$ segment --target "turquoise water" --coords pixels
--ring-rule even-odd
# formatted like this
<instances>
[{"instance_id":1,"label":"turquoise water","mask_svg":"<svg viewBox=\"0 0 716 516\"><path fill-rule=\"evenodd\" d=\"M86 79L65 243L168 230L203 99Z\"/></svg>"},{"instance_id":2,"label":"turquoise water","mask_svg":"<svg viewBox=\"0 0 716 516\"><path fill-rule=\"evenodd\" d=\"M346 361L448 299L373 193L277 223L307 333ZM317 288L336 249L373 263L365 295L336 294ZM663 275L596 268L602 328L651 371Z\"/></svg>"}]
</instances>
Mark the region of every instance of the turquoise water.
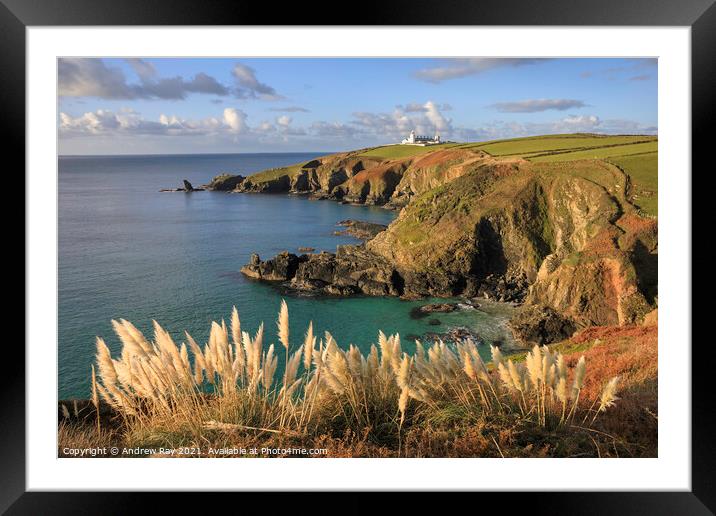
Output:
<instances>
[{"instance_id":1,"label":"turquoise water","mask_svg":"<svg viewBox=\"0 0 716 516\"><path fill-rule=\"evenodd\" d=\"M111 328L111 318L126 318L148 335L154 318L180 342L185 329L201 342L207 338L211 320L228 319L232 305L238 308L244 329L254 332L262 320L266 324L268 342L276 342L275 321L282 294L277 288L244 278L238 271L254 251L266 259L283 250L294 252L303 245L334 252L336 245L358 242L349 236L333 236L338 221L349 218L388 224L397 213L375 207L352 206L285 195L231 194L218 192L160 193L158 189L178 186L185 177L197 187L221 172L247 173L313 159L317 154L210 155L103 157L59 157L59 397L87 396L95 336L102 336L115 354L121 347ZM410 309L427 301L410 302L392 298L313 298L288 296L292 340L298 347L310 319L317 332L330 331L342 347L352 343L367 351L381 328L386 334L400 332L407 350L412 349L405 336L446 330L453 326L467 326L476 330L488 341L508 339L504 325L510 309L498 304L483 305L481 310L435 315L443 324L430 327L430 317L417 320L410 318Z\"/></svg>"}]
</instances>

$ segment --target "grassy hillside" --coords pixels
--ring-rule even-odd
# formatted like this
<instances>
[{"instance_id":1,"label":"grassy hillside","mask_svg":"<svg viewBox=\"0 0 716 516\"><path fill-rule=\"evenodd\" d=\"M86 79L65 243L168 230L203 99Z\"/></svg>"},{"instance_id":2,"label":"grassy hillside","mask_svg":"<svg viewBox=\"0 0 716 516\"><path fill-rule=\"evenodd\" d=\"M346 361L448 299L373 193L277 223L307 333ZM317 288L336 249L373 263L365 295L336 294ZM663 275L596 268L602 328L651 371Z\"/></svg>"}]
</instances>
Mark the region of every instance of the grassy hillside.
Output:
<instances>
[{"instance_id":1,"label":"grassy hillside","mask_svg":"<svg viewBox=\"0 0 716 516\"><path fill-rule=\"evenodd\" d=\"M319 183L323 193L339 198L347 193L353 202L386 203L390 199L408 192L415 195L453 180L479 165L478 161L488 157L500 162L518 162L524 160L535 165L534 170L544 174L574 174L596 182L612 193L616 193L620 199L639 208L643 214L656 217L657 213L658 186L657 182L658 140L656 136L640 135L557 134L504 140L458 144L452 143L428 147L400 145L390 145L321 157L314 184ZM248 178L253 185L266 185L271 182L279 189L297 189L299 175L306 173L305 162L289 166L266 170L252 175ZM627 181L607 169L613 167L630 176ZM395 167L382 162L396 162Z\"/></svg>"},{"instance_id":2,"label":"grassy hillside","mask_svg":"<svg viewBox=\"0 0 716 516\"><path fill-rule=\"evenodd\" d=\"M593 149L617 145L626 145L652 141L657 141L655 136L629 135L609 136L589 134L572 135L550 135L477 143L464 145L464 147L482 150L493 156L520 156L524 157L568 150L573 151Z\"/></svg>"},{"instance_id":3,"label":"grassy hillside","mask_svg":"<svg viewBox=\"0 0 716 516\"><path fill-rule=\"evenodd\" d=\"M270 169L249 176L251 181L256 184L262 183L275 180L285 175L291 178L295 177L300 171L303 163L301 163L285 167Z\"/></svg>"},{"instance_id":4,"label":"grassy hillside","mask_svg":"<svg viewBox=\"0 0 716 516\"><path fill-rule=\"evenodd\" d=\"M582 159L601 159L639 154L654 152L658 150L658 141L651 141L611 146L598 147L582 150L566 151L555 153L531 154L525 158L534 162L548 162L571 161Z\"/></svg>"},{"instance_id":5,"label":"grassy hillside","mask_svg":"<svg viewBox=\"0 0 716 516\"><path fill-rule=\"evenodd\" d=\"M358 154L361 157L368 157L384 159L395 159L416 156L433 152L439 150L443 150L447 148L455 147L458 144L441 144L443 145L431 146L397 145L392 145L377 147Z\"/></svg>"},{"instance_id":6,"label":"grassy hillside","mask_svg":"<svg viewBox=\"0 0 716 516\"><path fill-rule=\"evenodd\" d=\"M630 193L632 202L648 215L657 216L658 208L658 152L651 152L649 153L618 157L609 157L607 161L617 166L630 177L633 189Z\"/></svg>"}]
</instances>

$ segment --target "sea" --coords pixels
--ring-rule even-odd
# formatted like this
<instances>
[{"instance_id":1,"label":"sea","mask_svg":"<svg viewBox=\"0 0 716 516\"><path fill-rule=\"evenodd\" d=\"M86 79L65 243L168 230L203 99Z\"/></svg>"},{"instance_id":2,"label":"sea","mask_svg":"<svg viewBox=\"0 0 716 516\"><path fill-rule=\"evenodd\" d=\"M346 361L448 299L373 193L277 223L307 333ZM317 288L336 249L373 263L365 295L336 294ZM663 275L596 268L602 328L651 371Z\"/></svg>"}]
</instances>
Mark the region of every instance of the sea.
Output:
<instances>
[{"instance_id":1,"label":"sea","mask_svg":"<svg viewBox=\"0 0 716 516\"><path fill-rule=\"evenodd\" d=\"M181 344L186 330L201 344L207 340L211 321L229 320L232 307L237 306L243 329L254 333L263 321L266 331L266 343L277 342L275 322L282 298L289 306L291 345L299 347L310 320L318 336L329 330L341 348L354 344L367 353L380 330L387 334L400 333L404 351L413 351L415 337L463 326L475 331L487 342L479 348L482 355L489 356L489 343L511 340L506 324L512 309L504 304L483 302L478 309L436 314L418 320L410 316L412 308L435 300L406 301L395 298L356 297L348 298L295 296L273 285L245 278L239 271L253 252L265 259L285 250L299 254L298 247L312 247L319 251L335 251L337 245L360 243L350 236L334 236L337 221L352 219L389 224L398 213L378 207L349 205L282 194L238 194L219 192L168 193L159 189L179 187L185 178L198 188L220 173L247 174L309 160L327 153L298 153L102 156L62 156L58 158L58 289L58 398L88 397L96 337L102 337L117 357L122 346L112 330L111 319L126 318L151 338L152 319L157 321Z\"/></svg>"}]
</instances>

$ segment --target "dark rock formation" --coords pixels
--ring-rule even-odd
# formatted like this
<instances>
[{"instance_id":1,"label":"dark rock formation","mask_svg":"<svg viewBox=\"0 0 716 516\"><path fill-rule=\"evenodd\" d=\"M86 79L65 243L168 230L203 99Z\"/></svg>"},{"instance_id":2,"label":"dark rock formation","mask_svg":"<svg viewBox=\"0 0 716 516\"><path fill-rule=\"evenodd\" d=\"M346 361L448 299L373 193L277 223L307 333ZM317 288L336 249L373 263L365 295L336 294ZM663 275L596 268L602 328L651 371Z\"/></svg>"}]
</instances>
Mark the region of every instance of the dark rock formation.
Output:
<instances>
[{"instance_id":1,"label":"dark rock formation","mask_svg":"<svg viewBox=\"0 0 716 516\"><path fill-rule=\"evenodd\" d=\"M321 165L321 161L316 159L310 161L302 166L302 169L314 169Z\"/></svg>"},{"instance_id":2,"label":"dark rock formation","mask_svg":"<svg viewBox=\"0 0 716 516\"><path fill-rule=\"evenodd\" d=\"M347 203L377 204L402 210L399 216L385 230L368 233L363 251L370 259L357 261L336 255L312 258L302 274L289 280L294 285L337 294L399 292L402 298L416 299L424 296L479 298L530 305L544 305L582 325L618 325L638 322L656 306L658 261L657 221L640 217L618 186L628 179L620 169L604 161L592 160L571 164L535 163L513 157L497 158L480 151L461 148L442 148L422 155L386 159L364 150L324 156L306 163L264 171L247 178L237 187L237 191L302 193L313 199L327 199ZM553 320L529 339L547 340ZM358 229L355 224L345 228L346 233Z\"/></svg>"},{"instance_id":3,"label":"dark rock formation","mask_svg":"<svg viewBox=\"0 0 716 516\"><path fill-rule=\"evenodd\" d=\"M244 176L225 173L225 174L216 175L206 187L208 190L219 191L233 191L245 180Z\"/></svg>"},{"instance_id":4,"label":"dark rock formation","mask_svg":"<svg viewBox=\"0 0 716 516\"><path fill-rule=\"evenodd\" d=\"M305 254L298 256L285 252L267 261L261 261L258 255L252 255L250 263L241 268L241 272L247 276L258 279L272 281L279 281L292 290L312 293L344 296L358 294L364 294L376 296L400 296L403 292L403 284L400 275L388 262L368 251L362 246L339 246L336 253L323 252L309 255Z\"/></svg>"},{"instance_id":5,"label":"dark rock formation","mask_svg":"<svg viewBox=\"0 0 716 516\"><path fill-rule=\"evenodd\" d=\"M348 219L339 222L337 225L346 227L345 230L333 232L336 235L348 235L363 240L369 240L375 237L379 233L387 228L386 225L362 221Z\"/></svg>"},{"instance_id":6,"label":"dark rock formation","mask_svg":"<svg viewBox=\"0 0 716 516\"><path fill-rule=\"evenodd\" d=\"M188 180L184 179L183 182L183 187L178 188L174 189L161 189L160 192L183 192L188 193L200 191L204 191L204 188L194 188L192 184Z\"/></svg>"},{"instance_id":7,"label":"dark rock formation","mask_svg":"<svg viewBox=\"0 0 716 516\"><path fill-rule=\"evenodd\" d=\"M466 327L454 327L443 333L428 332L423 335L423 339L428 343L431 343L440 340L444 342L449 342L453 343L469 339L477 343L483 343L483 339L475 332Z\"/></svg>"},{"instance_id":8,"label":"dark rock formation","mask_svg":"<svg viewBox=\"0 0 716 516\"><path fill-rule=\"evenodd\" d=\"M258 254L252 254L249 264L241 268L241 272L245 275L252 278L269 281L287 281L291 279L295 276L300 261L306 259L306 254L299 257L284 250L273 258L264 262L260 258Z\"/></svg>"},{"instance_id":9,"label":"dark rock formation","mask_svg":"<svg viewBox=\"0 0 716 516\"><path fill-rule=\"evenodd\" d=\"M268 180L258 181L251 176L245 179L236 187L236 191L244 192L263 193L286 193L290 191L291 178L287 175L278 175Z\"/></svg>"},{"instance_id":10,"label":"dark rock formation","mask_svg":"<svg viewBox=\"0 0 716 516\"><path fill-rule=\"evenodd\" d=\"M509 322L516 340L527 346L536 344L543 345L561 341L571 336L577 328L573 320L563 316L550 307L539 305L533 305L521 309Z\"/></svg>"},{"instance_id":11,"label":"dark rock formation","mask_svg":"<svg viewBox=\"0 0 716 516\"><path fill-rule=\"evenodd\" d=\"M433 313L447 313L459 310L473 310L479 307L480 305L470 300L466 300L465 302L445 303L433 303L415 307L410 311L411 318L416 319L421 319Z\"/></svg>"},{"instance_id":12,"label":"dark rock formation","mask_svg":"<svg viewBox=\"0 0 716 516\"><path fill-rule=\"evenodd\" d=\"M480 283L476 293L478 297L504 302L512 302L519 303L523 302L528 292L529 284L524 275L510 274L501 275L490 274Z\"/></svg>"},{"instance_id":13,"label":"dark rock formation","mask_svg":"<svg viewBox=\"0 0 716 516\"><path fill-rule=\"evenodd\" d=\"M458 303L434 303L415 307L410 311L411 318L418 319L426 317L432 313L447 313L452 312L458 309Z\"/></svg>"}]
</instances>

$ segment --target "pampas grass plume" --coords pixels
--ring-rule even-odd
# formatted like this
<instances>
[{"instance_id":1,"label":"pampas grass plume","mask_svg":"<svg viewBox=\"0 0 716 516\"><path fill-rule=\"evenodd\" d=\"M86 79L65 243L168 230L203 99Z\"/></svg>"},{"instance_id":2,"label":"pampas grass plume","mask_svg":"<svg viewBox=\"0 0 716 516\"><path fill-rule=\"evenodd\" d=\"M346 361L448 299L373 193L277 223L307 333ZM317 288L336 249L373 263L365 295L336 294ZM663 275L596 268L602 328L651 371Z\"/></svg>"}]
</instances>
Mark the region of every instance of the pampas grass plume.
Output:
<instances>
[{"instance_id":1,"label":"pampas grass plume","mask_svg":"<svg viewBox=\"0 0 716 516\"><path fill-rule=\"evenodd\" d=\"M279 339L283 345L288 351L289 345L289 319L288 308L285 300L282 300L280 310L279 317L277 322Z\"/></svg>"}]
</instances>

